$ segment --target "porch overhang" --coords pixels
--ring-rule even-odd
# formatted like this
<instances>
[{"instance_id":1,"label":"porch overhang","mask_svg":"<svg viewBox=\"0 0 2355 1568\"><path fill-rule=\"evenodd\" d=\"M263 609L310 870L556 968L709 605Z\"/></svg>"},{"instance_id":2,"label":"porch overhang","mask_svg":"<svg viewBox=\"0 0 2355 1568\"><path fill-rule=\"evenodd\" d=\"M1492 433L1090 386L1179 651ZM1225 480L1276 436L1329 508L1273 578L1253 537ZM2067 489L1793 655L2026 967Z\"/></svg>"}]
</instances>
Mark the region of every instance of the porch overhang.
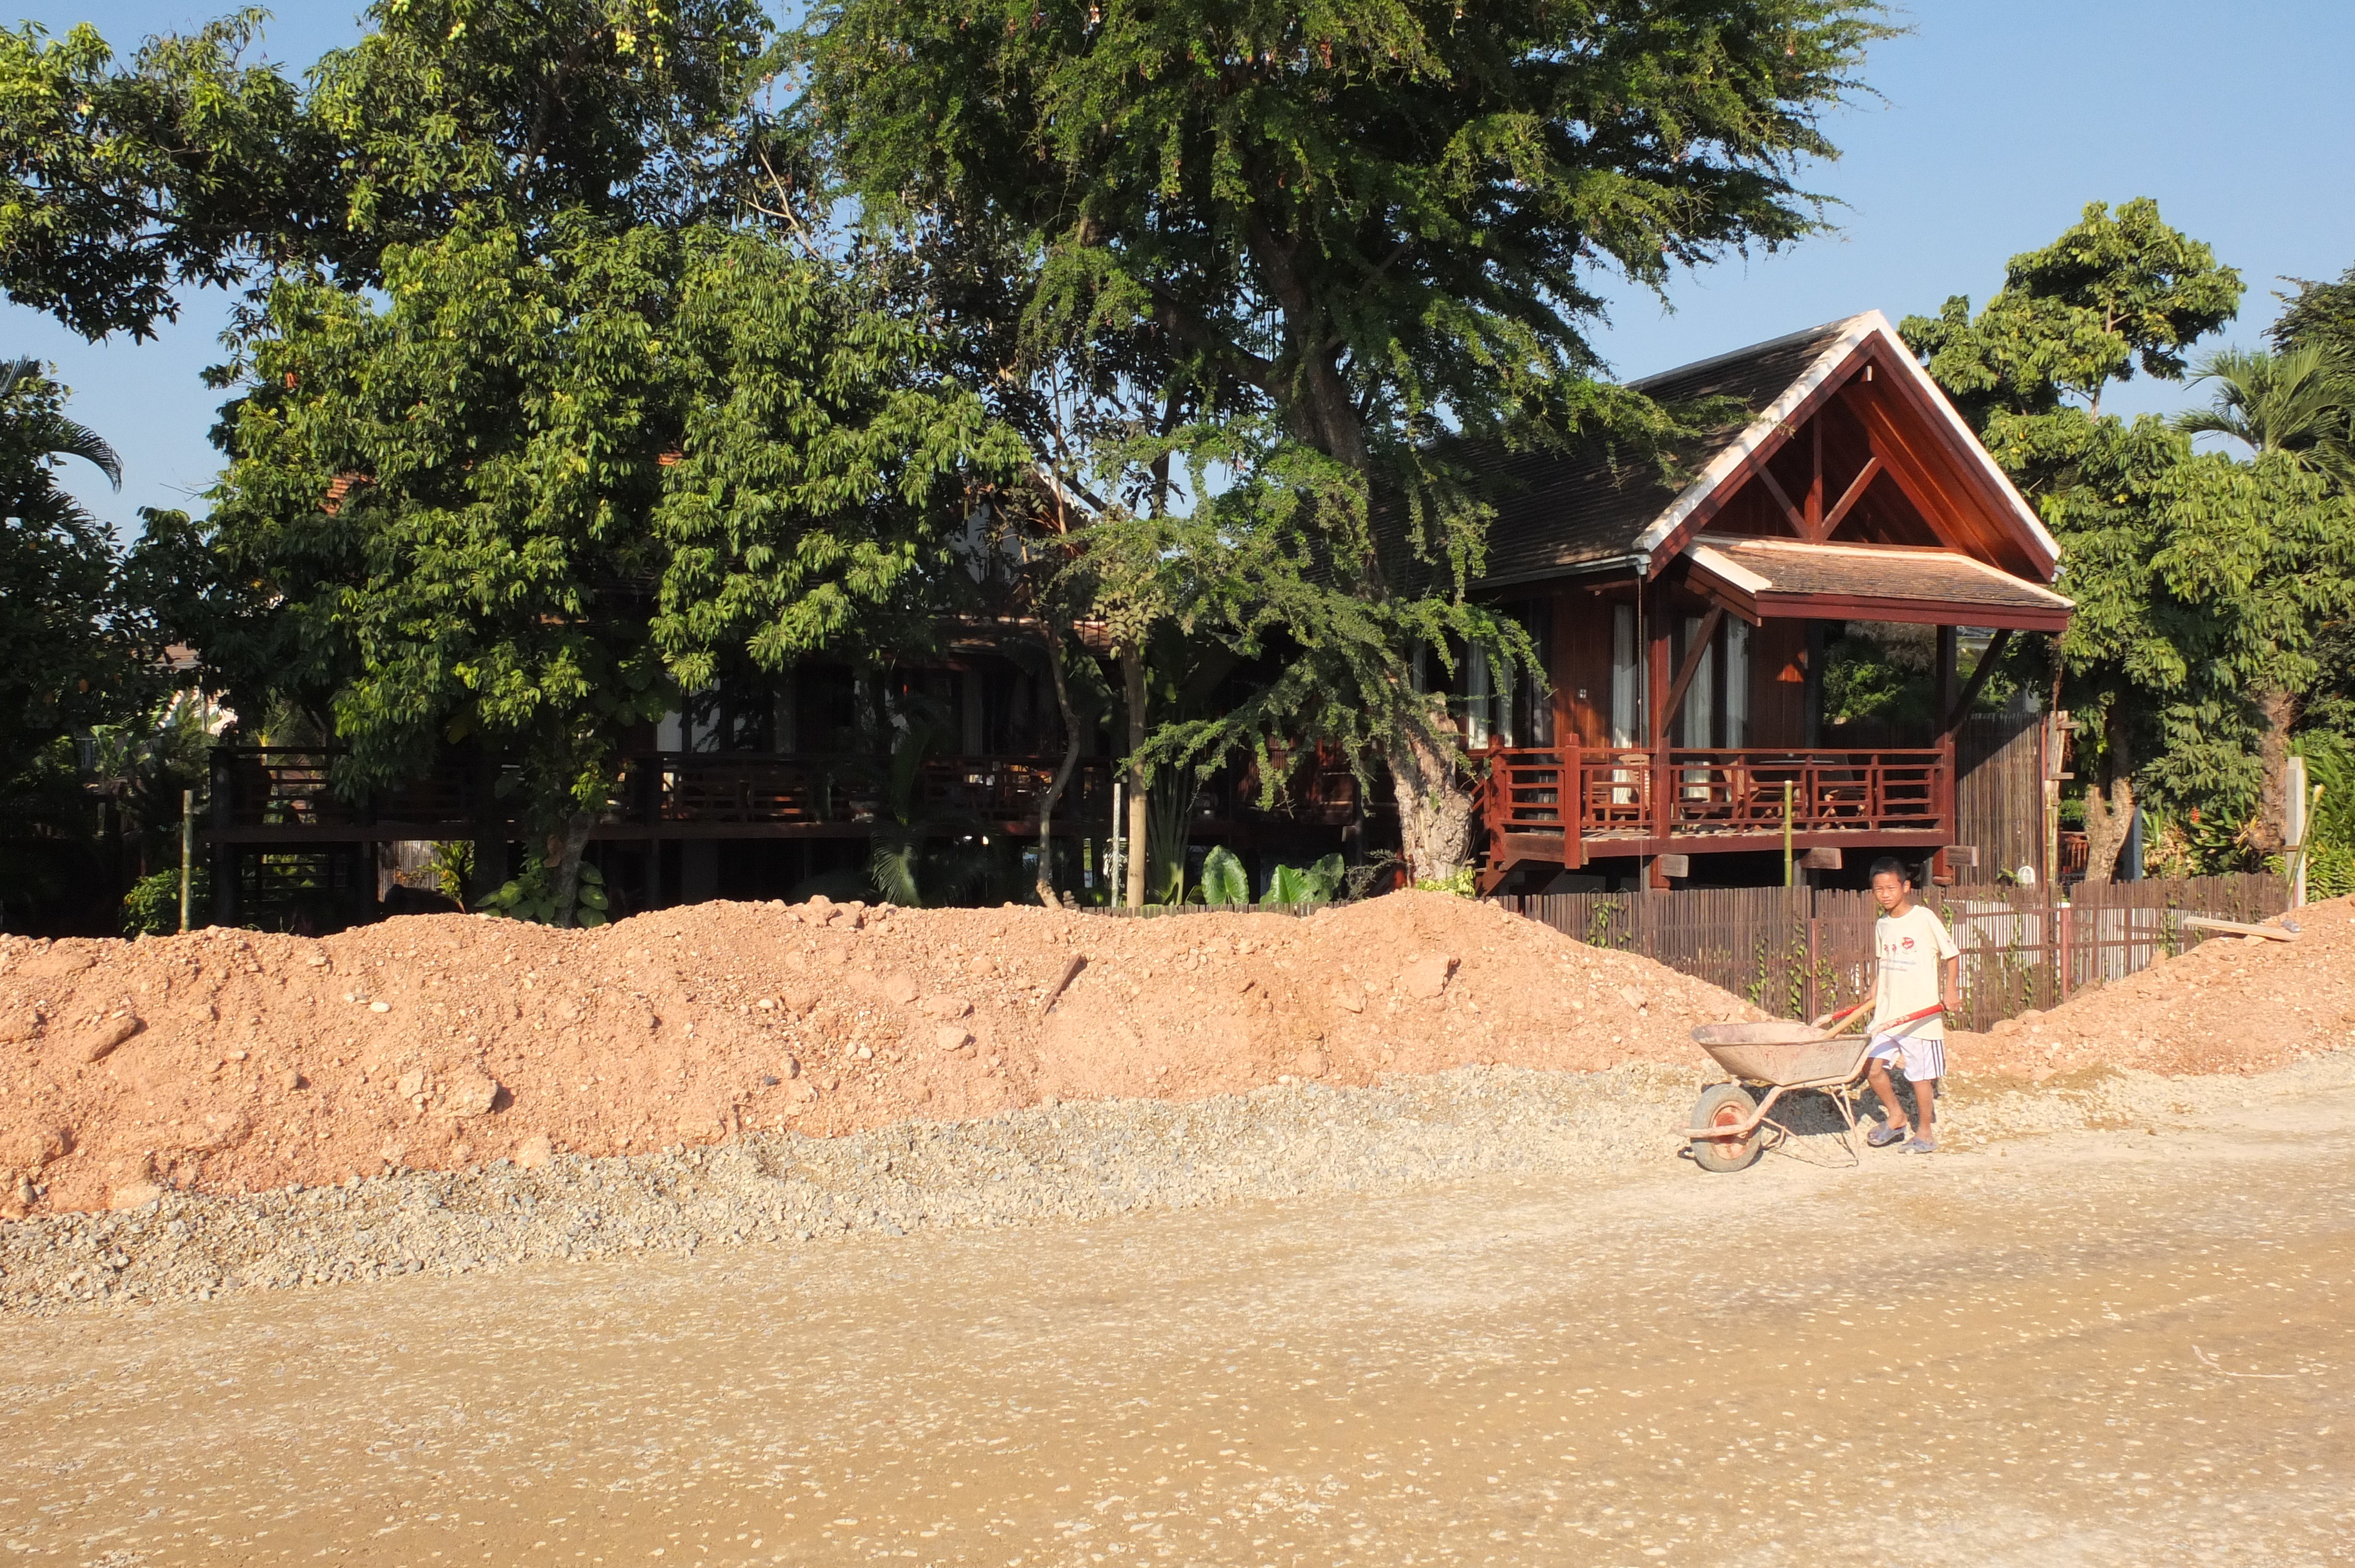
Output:
<instances>
[{"instance_id":1,"label":"porch overhang","mask_svg":"<svg viewBox=\"0 0 2355 1568\"><path fill-rule=\"evenodd\" d=\"M1700 535L1680 552L1691 587L1753 626L1772 619L1859 620L1966 626L2058 633L2065 629L2073 605L2065 596L1957 551L1912 546L1818 543L1769 537Z\"/></svg>"}]
</instances>

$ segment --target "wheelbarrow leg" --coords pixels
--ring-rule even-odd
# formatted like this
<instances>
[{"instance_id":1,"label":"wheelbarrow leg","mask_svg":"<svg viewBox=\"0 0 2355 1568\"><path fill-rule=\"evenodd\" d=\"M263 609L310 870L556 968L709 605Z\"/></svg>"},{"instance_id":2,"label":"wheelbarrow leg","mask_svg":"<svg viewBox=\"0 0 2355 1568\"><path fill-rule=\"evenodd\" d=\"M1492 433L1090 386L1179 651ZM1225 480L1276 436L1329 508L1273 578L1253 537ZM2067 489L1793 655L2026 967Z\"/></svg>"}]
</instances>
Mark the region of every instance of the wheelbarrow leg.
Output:
<instances>
[{"instance_id":1,"label":"wheelbarrow leg","mask_svg":"<svg viewBox=\"0 0 2355 1568\"><path fill-rule=\"evenodd\" d=\"M1843 1137L1844 1145L1850 1156L1852 1165L1860 1166L1862 1162L1853 1097L1858 1086L1852 1082L1832 1091L1830 1097L1840 1112L1845 1127Z\"/></svg>"}]
</instances>

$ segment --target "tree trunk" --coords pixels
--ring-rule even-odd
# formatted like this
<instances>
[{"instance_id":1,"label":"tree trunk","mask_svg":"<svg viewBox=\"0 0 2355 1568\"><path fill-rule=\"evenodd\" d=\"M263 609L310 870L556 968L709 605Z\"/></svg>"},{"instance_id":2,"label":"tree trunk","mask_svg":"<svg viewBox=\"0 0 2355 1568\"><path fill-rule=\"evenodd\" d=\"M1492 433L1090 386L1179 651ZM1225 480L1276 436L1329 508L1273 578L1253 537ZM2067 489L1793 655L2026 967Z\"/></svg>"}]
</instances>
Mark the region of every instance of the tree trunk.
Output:
<instances>
[{"instance_id":1,"label":"tree trunk","mask_svg":"<svg viewBox=\"0 0 2355 1568\"><path fill-rule=\"evenodd\" d=\"M1451 881L1469 863L1476 799L1463 782L1454 748L1437 744L1409 728L1385 748L1399 812L1402 856L1417 881Z\"/></svg>"},{"instance_id":2,"label":"tree trunk","mask_svg":"<svg viewBox=\"0 0 2355 1568\"><path fill-rule=\"evenodd\" d=\"M2088 855L2085 882L2093 885L2105 885L2113 880L2116 863L2129 833L2135 809L2130 739L2118 701L2113 699L2104 709L2104 745L2100 778L2088 785L2084 798Z\"/></svg>"},{"instance_id":3,"label":"tree trunk","mask_svg":"<svg viewBox=\"0 0 2355 1568\"><path fill-rule=\"evenodd\" d=\"M1146 850L1150 821L1147 782L1138 758L1147 738L1147 683L1142 650L1123 646L1118 655L1125 696L1127 743L1126 856L1121 901L1128 907L1141 908L1145 902L1147 881Z\"/></svg>"},{"instance_id":4,"label":"tree trunk","mask_svg":"<svg viewBox=\"0 0 2355 1568\"><path fill-rule=\"evenodd\" d=\"M2258 693L2255 702L2264 725L2259 747L2262 769L2261 802L2252 835L2253 845L2263 856L2286 853L2289 810L2288 787L2291 733L2299 711L2296 694L2275 689Z\"/></svg>"},{"instance_id":5,"label":"tree trunk","mask_svg":"<svg viewBox=\"0 0 2355 1568\"><path fill-rule=\"evenodd\" d=\"M593 812L576 811L565 820L552 890L554 908L552 924L560 928L574 926L582 855L595 820Z\"/></svg>"},{"instance_id":6,"label":"tree trunk","mask_svg":"<svg viewBox=\"0 0 2355 1568\"><path fill-rule=\"evenodd\" d=\"M1060 625L1050 617L1046 619L1045 639L1050 667L1066 736L1063 759L1040 803L1039 816L1039 867L1036 888L1042 905L1052 909L1060 905L1052 884L1052 850L1051 829L1053 811L1074 772L1081 755L1082 736L1078 717L1070 692Z\"/></svg>"},{"instance_id":7,"label":"tree trunk","mask_svg":"<svg viewBox=\"0 0 2355 1568\"><path fill-rule=\"evenodd\" d=\"M1305 243L1296 237L1278 237L1254 215L1248 240L1284 319L1293 357L1279 363L1267 390L1282 404L1292 433L1372 482L1371 463L1363 418L1341 368L1340 349L1325 341L1332 335L1295 263ZM1409 724L1382 743L1400 810L1402 854L1419 880L1446 880L1466 864L1476 806L1452 744L1441 748ZM1389 596L1380 560L1369 551L1358 563L1336 562L1337 571L1356 567L1361 598L1377 602Z\"/></svg>"}]
</instances>

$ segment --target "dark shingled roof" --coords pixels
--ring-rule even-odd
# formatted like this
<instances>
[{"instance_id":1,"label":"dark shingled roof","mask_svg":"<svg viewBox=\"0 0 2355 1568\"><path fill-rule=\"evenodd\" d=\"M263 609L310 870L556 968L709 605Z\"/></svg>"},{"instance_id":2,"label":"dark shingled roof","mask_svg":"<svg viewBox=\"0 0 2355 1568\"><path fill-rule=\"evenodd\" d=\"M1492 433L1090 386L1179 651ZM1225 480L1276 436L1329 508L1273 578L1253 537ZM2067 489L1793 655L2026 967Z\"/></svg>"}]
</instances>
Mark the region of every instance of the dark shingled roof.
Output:
<instances>
[{"instance_id":1,"label":"dark shingled roof","mask_svg":"<svg viewBox=\"0 0 2355 1568\"><path fill-rule=\"evenodd\" d=\"M1494 471L1501 481L1484 574L1475 586L1494 586L1569 573L1632 554L1638 535L1672 503L1683 486L1662 481L1656 463L1638 458L1614 462L1610 453L1589 454L1523 453L1501 461ZM1788 388L1850 324L1841 320L1630 383L1631 387L1668 405L1729 397L1755 414ZM1749 422L1736 421L1675 446L1677 468L1689 479L1739 438Z\"/></svg>"}]
</instances>

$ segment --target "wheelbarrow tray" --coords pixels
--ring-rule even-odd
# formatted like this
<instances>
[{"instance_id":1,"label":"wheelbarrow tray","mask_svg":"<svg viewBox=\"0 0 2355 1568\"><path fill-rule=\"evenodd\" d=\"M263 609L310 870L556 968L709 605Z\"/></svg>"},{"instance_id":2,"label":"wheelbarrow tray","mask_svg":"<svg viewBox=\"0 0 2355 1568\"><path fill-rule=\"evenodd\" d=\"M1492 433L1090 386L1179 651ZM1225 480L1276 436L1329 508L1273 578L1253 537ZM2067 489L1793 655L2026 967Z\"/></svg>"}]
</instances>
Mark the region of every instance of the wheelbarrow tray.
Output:
<instances>
[{"instance_id":1,"label":"wheelbarrow tray","mask_svg":"<svg viewBox=\"0 0 2355 1568\"><path fill-rule=\"evenodd\" d=\"M1847 1083L1856 1077L1870 1043L1859 1036L1836 1036L1808 1024L1780 1020L1755 1023L1710 1025L1693 1030L1693 1038L1729 1075L1779 1088Z\"/></svg>"}]
</instances>

